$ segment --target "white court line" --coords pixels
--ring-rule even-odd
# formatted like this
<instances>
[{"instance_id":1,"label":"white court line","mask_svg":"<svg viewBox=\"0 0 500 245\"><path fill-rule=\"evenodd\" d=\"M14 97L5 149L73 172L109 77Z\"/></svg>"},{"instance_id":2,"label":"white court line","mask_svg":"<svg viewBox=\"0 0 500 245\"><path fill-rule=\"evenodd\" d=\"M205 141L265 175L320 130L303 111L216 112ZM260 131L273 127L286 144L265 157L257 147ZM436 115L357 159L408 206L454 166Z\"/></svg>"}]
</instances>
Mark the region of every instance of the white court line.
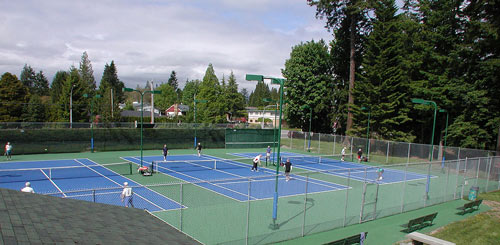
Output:
<instances>
[{"instance_id":1,"label":"white court line","mask_svg":"<svg viewBox=\"0 0 500 245\"><path fill-rule=\"evenodd\" d=\"M213 184L208 181L203 180L186 174L181 173L177 171L168 169L168 168L162 166L161 168L165 169L169 171L177 173L177 174L186 176L193 179L196 179L202 183L193 183L185 180L178 177L173 176L163 172L159 172L161 173L169 176L183 181L187 183L185 184L195 184L200 187L213 192L219 195L224 196L231 199L241 202L244 202L230 196L220 193L214 190L209 189L198 184L205 183L210 184L236 193L241 195L243 194L239 193L227 188ZM128 158L134 159L140 162L140 159L138 159L135 157L130 157ZM138 165L138 163L131 161L133 163ZM247 196L248 198L248 195L244 195L242 196ZM159 168L161 167L159 166L158 166Z\"/></svg>"},{"instance_id":2,"label":"white court line","mask_svg":"<svg viewBox=\"0 0 500 245\"><path fill-rule=\"evenodd\" d=\"M95 172L103 177L107 179L113 183L117 184L119 187L123 187L122 185L106 176L99 172L91 168L87 165L75 159L77 162L85 166L89 169ZM87 158L87 160L91 162L97 164L91 166L97 166L105 169L116 174L121 177L126 178L119 174L91 160ZM160 209L164 209L149 200L138 194L134 192L134 194L148 202L154 206L155 206ZM133 183L138 184L137 182L131 181ZM127 177L126 179L128 179Z\"/></svg>"},{"instance_id":3,"label":"white court line","mask_svg":"<svg viewBox=\"0 0 500 245\"><path fill-rule=\"evenodd\" d=\"M40 170L53 185L59 190L64 197L66 197L66 195L58 186L58 184L57 186L53 180L52 182L52 179L48 176L47 175L41 168Z\"/></svg>"}]
</instances>

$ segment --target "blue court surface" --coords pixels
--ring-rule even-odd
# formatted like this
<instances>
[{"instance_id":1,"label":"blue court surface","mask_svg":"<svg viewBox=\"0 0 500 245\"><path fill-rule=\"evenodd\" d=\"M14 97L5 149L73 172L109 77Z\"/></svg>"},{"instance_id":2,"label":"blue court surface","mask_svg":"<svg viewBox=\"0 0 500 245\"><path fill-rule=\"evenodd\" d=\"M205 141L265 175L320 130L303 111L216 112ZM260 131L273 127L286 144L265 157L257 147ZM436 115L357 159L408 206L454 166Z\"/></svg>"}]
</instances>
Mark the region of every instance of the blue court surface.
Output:
<instances>
[{"instance_id":1,"label":"blue court surface","mask_svg":"<svg viewBox=\"0 0 500 245\"><path fill-rule=\"evenodd\" d=\"M67 160L32 161L0 163L0 188L19 190L24 187L25 182L29 181L34 189L36 193L47 194L58 197L69 198L114 205L123 206L120 196L122 184L127 181L133 189L133 202L135 208L146 209L152 212L183 208L180 204L152 190L139 185L139 184L111 170L88 159L71 159ZM77 168L63 168L65 167L79 167Z\"/></svg>"},{"instance_id":2,"label":"blue court surface","mask_svg":"<svg viewBox=\"0 0 500 245\"><path fill-rule=\"evenodd\" d=\"M158 163L157 169L160 173L165 174L196 185L224 196L240 201L270 199L274 196L276 179L275 171L263 168L259 168L258 172L251 171L251 166L234 160L222 159L206 155L199 157L196 155L176 155L167 157L167 162L162 162ZM278 177L278 195L281 197L299 195L306 193L306 186L308 194L340 190L346 189L346 186L309 178L307 186L305 177L295 175L291 174L291 181L286 181L285 177L281 173ZM143 159L143 165L149 165L154 161L162 161L164 156L145 156ZM126 160L140 165L140 157L123 157Z\"/></svg>"},{"instance_id":3,"label":"blue court surface","mask_svg":"<svg viewBox=\"0 0 500 245\"><path fill-rule=\"evenodd\" d=\"M280 156L285 162L288 157L294 167L312 171L326 171L323 173L343 177L349 177L354 180L371 182L376 181L380 184L391 184L405 181L405 172L403 171L392 169L384 169L382 180L377 180L378 176L377 171L378 167L372 166L346 161L342 161L329 158L321 158L321 162L318 162L318 156L286 152L281 152ZM427 175L409 172L406 172L406 181L421 180L427 178ZM262 159L265 159L266 153L233 153L231 155L242 157L254 157L260 154L262 154ZM431 178L435 178L437 176L431 176ZM273 157L271 153L271 160Z\"/></svg>"}]
</instances>

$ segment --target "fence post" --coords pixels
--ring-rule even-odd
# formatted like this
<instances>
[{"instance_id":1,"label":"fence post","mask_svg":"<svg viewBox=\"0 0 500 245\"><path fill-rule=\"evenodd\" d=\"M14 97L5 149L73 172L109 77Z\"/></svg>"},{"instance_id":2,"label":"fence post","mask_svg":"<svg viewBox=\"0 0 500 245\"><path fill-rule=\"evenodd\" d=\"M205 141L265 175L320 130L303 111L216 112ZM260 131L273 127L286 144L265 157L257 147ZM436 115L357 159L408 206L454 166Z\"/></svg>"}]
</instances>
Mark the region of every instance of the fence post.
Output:
<instances>
[{"instance_id":1,"label":"fence post","mask_svg":"<svg viewBox=\"0 0 500 245\"><path fill-rule=\"evenodd\" d=\"M320 154L321 150L321 133L319 133L318 138L318 154Z\"/></svg>"},{"instance_id":2,"label":"fence post","mask_svg":"<svg viewBox=\"0 0 500 245\"><path fill-rule=\"evenodd\" d=\"M293 137L294 131L290 131L290 149L293 149Z\"/></svg>"},{"instance_id":3,"label":"fence post","mask_svg":"<svg viewBox=\"0 0 500 245\"><path fill-rule=\"evenodd\" d=\"M334 136L333 145L333 151L332 155L335 155L336 143L336 134L332 135Z\"/></svg>"},{"instance_id":4,"label":"fence post","mask_svg":"<svg viewBox=\"0 0 500 245\"><path fill-rule=\"evenodd\" d=\"M250 206L251 188L251 180L252 179L248 178L248 189L247 206L247 211L246 234L246 244L248 244L249 234L249 224Z\"/></svg>"},{"instance_id":5,"label":"fence post","mask_svg":"<svg viewBox=\"0 0 500 245\"><path fill-rule=\"evenodd\" d=\"M411 162L410 161L411 146L411 143L408 143L408 152L407 163Z\"/></svg>"},{"instance_id":6,"label":"fence post","mask_svg":"<svg viewBox=\"0 0 500 245\"><path fill-rule=\"evenodd\" d=\"M405 166L405 171L404 175L403 188L401 198L401 209L400 213L403 213L404 209L404 199L407 181L407 175L408 167L409 163L407 162Z\"/></svg>"},{"instance_id":7,"label":"fence post","mask_svg":"<svg viewBox=\"0 0 500 245\"><path fill-rule=\"evenodd\" d=\"M486 185L485 192L488 192L489 181L491 172L491 168L492 158L490 155L488 158L489 159L487 167L488 169L487 176Z\"/></svg>"},{"instance_id":8,"label":"fence post","mask_svg":"<svg viewBox=\"0 0 500 245\"><path fill-rule=\"evenodd\" d=\"M457 177L456 178L456 183L454 193L454 199L457 199L456 195L457 193L458 185L458 181L460 174L459 170L460 162L462 160L458 159L457 158L456 173Z\"/></svg>"},{"instance_id":9,"label":"fence post","mask_svg":"<svg viewBox=\"0 0 500 245\"><path fill-rule=\"evenodd\" d=\"M307 204L308 184L309 174L306 174L305 192L304 204L303 217L302 233L302 237L306 236L305 235L305 227L306 217L306 213L307 207L306 209Z\"/></svg>"},{"instance_id":10,"label":"fence post","mask_svg":"<svg viewBox=\"0 0 500 245\"><path fill-rule=\"evenodd\" d=\"M183 229L182 214L183 216L183 185L184 184L180 183L180 213L179 217L180 219L179 228L181 232Z\"/></svg>"},{"instance_id":11,"label":"fence post","mask_svg":"<svg viewBox=\"0 0 500 245\"><path fill-rule=\"evenodd\" d=\"M307 135L308 134L304 133L304 151L308 150L307 149L306 146L307 148Z\"/></svg>"},{"instance_id":12,"label":"fence post","mask_svg":"<svg viewBox=\"0 0 500 245\"><path fill-rule=\"evenodd\" d=\"M96 202L95 193L95 189L92 190L93 198L93 202L95 203Z\"/></svg>"},{"instance_id":13,"label":"fence post","mask_svg":"<svg viewBox=\"0 0 500 245\"><path fill-rule=\"evenodd\" d=\"M428 166L428 170L426 180L426 188L425 193L426 191L424 198L425 196L424 201L424 207L428 206L427 205L427 200L429 199L430 183L430 173L432 165L432 162L429 162Z\"/></svg>"},{"instance_id":14,"label":"fence post","mask_svg":"<svg viewBox=\"0 0 500 245\"><path fill-rule=\"evenodd\" d=\"M390 141L387 141L387 146L386 159L386 163L388 163L389 153Z\"/></svg>"},{"instance_id":15,"label":"fence post","mask_svg":"<svg viewBox=\"0 0 500 245\"><path fill-rule=\"evenodd\" d=\"M445 197L444 201L447 201L446 197L447 193L449 178L450 169L449 164L446 164L446 160L445 163L448 167L447 168L447 174L445 188ZM448 161L448 163L452 163L449 161Z\"/></svg>"},{"instance_id":16,"label":"fence post","mask_svg":"<svg viewBox=\"0 0 500 245\"><path fill-rule=\"evenodd\" d=\"M345 201L344 216L343 227L347 226L346 225L347 212L348 200L348 196L350 195L348 195L350 184L350 176L351 170L349 167L348 172L347 181L346 196Z\"/></svg>"}]
</instances>

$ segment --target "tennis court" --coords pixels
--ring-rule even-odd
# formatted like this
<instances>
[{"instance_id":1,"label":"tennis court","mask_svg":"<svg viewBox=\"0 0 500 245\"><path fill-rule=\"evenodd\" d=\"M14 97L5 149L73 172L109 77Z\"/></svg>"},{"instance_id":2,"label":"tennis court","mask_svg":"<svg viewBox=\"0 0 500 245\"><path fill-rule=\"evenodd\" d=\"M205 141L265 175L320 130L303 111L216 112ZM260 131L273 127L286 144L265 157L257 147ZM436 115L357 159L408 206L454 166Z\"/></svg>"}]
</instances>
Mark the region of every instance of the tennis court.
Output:
<instances>
[{"instance_id":1,"label":"tennis court","mask_svg":"<svg viewBox=\"0 0 500 245\"><path fill-rule=\"evenodd\" d=\"M310 171L327 171L323 173L341 177L350 178L354 180L370 182L377 180L378 176L377 170L380 167L371 166L352 162L333 159L333 156L318 156L287 152L281 152L280 156L285 162L287 158L292 162L293 166ZM384 169L383 179L377 182L380 184L390 184L407 181L427 179L427 175L403 171L395 169ZM265 155L265 153L233 153L231 154L240 157L253 157L259 154ZM438 176L429 176L433 178ZM330 170L336 170L334 171L329 171Z\"/></svg>"},{"instance_id":2,"label":"tennis court","mask_svg":"<svg viewBox=\"0 0 500 245\"><path fill-rule=\"evenodd\" d=\"M239 201L272 199L275 192L276 175L275 171L260 167L258 172L251 171L251 165L240 162L248 159L224 159L207 155L203 155L199 157L195 155L176 155L174 156L168 156L167 162L163 162L163 156L147 156L143 157L143 165L151 165L154 161L157 165L153 167L160 173L168 175L190 183L194 183L199 186L212 191L229 198ZM317 193L341 190L347 189L347 186L309 178L308 182L304 176L291 175L292 179L287 182L284 176L278 175L278 195L281 197L301 195L305 193L307 182L307 193ZM140 157L123 157L123 159L140 165Z\"/></svg>"},{"instance_id":3,"label":"tennis court","mask_svg":"<svg viewBox=\"0 0 500 245\"><path fill-rule=\"evenodd\" d=\"M168 210L181 208L180 204L148 188L144 187L132 180L123 176L123 172L121 173L113 171L106 167L88 159L77 159L37 161L23 161L3 163L0 166L0 187L9 189L20 190L28 180L37 193L50 195L65 198L69 198L115 205L123 205L120 197L122 184L127 181L134 191L134 207L142 209L146 209L151 212ZM128 164L121 163L122 168L130 168ZM120 164L109 164L116 167Z\"/></svg>"}]
</instances>

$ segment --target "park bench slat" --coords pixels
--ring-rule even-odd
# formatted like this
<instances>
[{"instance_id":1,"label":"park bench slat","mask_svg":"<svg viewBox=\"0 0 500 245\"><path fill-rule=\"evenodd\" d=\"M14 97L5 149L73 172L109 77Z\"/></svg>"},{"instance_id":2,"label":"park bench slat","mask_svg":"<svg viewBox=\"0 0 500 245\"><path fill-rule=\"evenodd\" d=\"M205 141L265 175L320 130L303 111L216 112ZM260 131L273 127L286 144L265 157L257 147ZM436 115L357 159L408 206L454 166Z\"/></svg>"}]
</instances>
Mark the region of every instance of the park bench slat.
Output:
<instances>
[{"instance_id":1,"label":"park bench slat","mask_svg":"<svg viewBox=\"0 0 500 245\"><path fill-rule=\"evenodd\" d=\"M474 201L470 202L469 202L460 207L456 208L459 210L461 210L461 212L456 213L462 215L470 211L471 212L475 210L479 210L479 207L482 202L482 199Z\"/></svg>"},{"instance_id":2,"label":"park bench slat","mask_svg":"<svg viewBox=\"0 0 500 245\"><path fill-rule=\"evenodd\" d=\"M331 242L324 244L327 245L344 245L359 244L361 241L361 234L359 234L351 236L341 239ZM364 238L366 239L368 232L364 232Z\"/></svg>"}]
</instances>

